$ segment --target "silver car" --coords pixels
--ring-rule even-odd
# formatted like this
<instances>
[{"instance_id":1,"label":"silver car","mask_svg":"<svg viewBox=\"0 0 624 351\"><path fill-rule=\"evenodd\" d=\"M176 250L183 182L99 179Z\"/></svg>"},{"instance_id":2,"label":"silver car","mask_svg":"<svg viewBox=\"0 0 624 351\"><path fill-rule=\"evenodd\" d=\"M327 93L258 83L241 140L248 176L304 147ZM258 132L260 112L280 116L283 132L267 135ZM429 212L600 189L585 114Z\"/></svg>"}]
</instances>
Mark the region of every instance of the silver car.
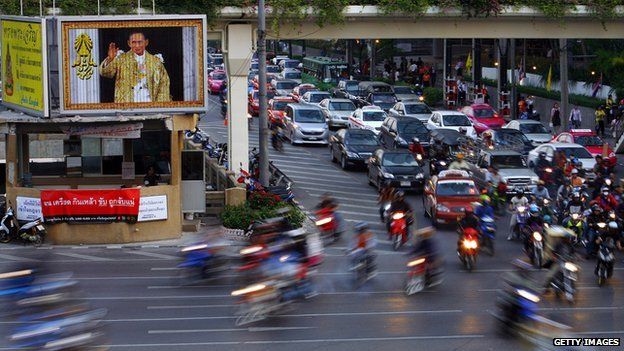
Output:
<instances>
[{"instance_id":1,"label":"silver car","mask_svg":"<svg viewBox=\"0 0 624 351\"><path fill-rule=\"evenodd\" d=\"M275 89L277 97L278 96L289 96L292 92L293 94L293 90L298 84L297 82L293 80L283 79L274 79L271 83L272 86L274 90Z\"/></svg>"},{"instance_id":2,"label":"silver car","mask_svg":"<svg viewBox=\"0 0 624 351\"><path fill-rule=\"evenodd\" d=\"M280 73L278 77L281 79L286 79L294 81L301 85L302 82L301 73L302 72L296 69L286 68Z\"/></svg>"},{"instance_id":3,"label":"silver car","mask_svg":"<svg viewBox=\"0 0 624 351\"><path fill-rule=\"evenodd\" d=\"M356 107L351 100L347 99L332 98L330 99L326 99L320 102L319 105L327 119L329 127L349 127L349 116L351 116L356 109Z\"/></svg>"},{"instance_id":4,"label":"silver car","mask_svg":"<svg viewBox=\"0 0 624 351\"><path fill-rule=\"evenodd\" d=\"M288 104L285 109L285 123L286 127L285 134L290 140L291 144L301 144L305 143L314 144L328 144L328 140L329 132L327 123L324 114L319 106L308 104Z\"/></svg>"},{"instance_id":5,"label":"silver car","mask_svg":"<svg viewBox=\"0 0 624 351\"><path fill-rule=\"evenodd\" d=\"M393 108L388 111L391 116L403 116L415 118L426 124L431 116L432 112L430 108L423 102L417 101L400 101L395 104Z\"/></svg>"},{"instance_id":6,"label":"silver car","mask_svg":"<svg viewBox=\"0 0 624 351\"><path fill-rule=\"evenodd\" d=\"M538 121L532 120L514 120L509 122L506 126L502 126L505 128L515 129L521 131L532 143L536 147L539 145L550 142L552 139L551 131L544 127L542 123Z\"/></svg>"}]
</instances>

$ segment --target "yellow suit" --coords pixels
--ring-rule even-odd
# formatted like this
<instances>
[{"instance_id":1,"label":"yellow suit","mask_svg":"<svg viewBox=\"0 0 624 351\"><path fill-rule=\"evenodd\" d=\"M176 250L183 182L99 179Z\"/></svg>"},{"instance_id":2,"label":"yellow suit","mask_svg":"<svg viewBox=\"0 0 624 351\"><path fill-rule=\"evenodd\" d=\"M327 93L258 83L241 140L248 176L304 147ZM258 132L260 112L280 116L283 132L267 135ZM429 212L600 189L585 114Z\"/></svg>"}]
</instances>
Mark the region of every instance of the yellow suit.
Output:
<instances>
[{"instance_id":1,"label":"yellow suit","mask_svg":"<svg viewBox=\"0 0 624 351\"><path fill-rule=\"evenodd\" d=\"M130 51L119 55L110 63L108 57L100 64L99 69L100 75L107 78L116 78L115 85L114 101L122 103L130 102L134 102L134 88L140 80L139 73L139 66L135 56L134 52ZM167 72L163 64L159 58L146 52L145 51L146 83L150 98L152 102L166 102L171 101L170 90L170 80Z\"/></svg>"}]
</instances>

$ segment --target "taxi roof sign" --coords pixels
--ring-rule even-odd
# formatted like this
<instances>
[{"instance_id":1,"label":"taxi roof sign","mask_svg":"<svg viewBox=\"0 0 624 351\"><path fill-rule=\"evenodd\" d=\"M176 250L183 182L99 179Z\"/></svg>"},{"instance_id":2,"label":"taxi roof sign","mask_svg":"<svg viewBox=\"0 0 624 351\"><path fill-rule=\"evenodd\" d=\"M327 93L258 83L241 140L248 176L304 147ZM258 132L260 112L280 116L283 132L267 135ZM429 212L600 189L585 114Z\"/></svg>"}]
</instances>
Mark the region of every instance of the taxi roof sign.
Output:
<instances>
[{"instance_id":1,"label":"taxi roof sign","mask_svg":"<svg viewBox=\"0 0 624 351\"><path fill-rule=\"evenodd\" d=\"M441 171L438 175L439 178L470 178L470 176L468 172L463 170L443 170L445 171Z\"/></svg>"},{"instance_id":2,"label":"taxi roof sign","mask_svg":"<svg viewBox=\"0 0 624 351\"><path fill-rule=\"evenodd\" d=\"M575 133L575 132L578 133L593 133L593 130L591 129L571 129L570 132Z\"/></svg>"}]
</instances>

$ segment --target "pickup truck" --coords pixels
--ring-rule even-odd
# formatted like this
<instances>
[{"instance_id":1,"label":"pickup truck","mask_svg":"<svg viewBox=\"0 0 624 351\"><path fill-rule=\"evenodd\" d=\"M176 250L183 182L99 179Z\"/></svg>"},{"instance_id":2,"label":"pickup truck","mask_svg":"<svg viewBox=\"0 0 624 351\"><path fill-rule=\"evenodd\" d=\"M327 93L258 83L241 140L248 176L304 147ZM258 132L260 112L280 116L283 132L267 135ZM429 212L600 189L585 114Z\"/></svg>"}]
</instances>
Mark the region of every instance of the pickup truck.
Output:
<instances>
[{"instance_id":1,"label":"pickup truck","mask_svg":"<svg viewBox=\"0 0 624 351\"><path fill-rule=\"evenodd\" d=\"M488 167L493 166L497 168L499 173L507 185L508 194L517 190L522 190L526 189L533 190L536 186L539 178L532 170L528 168L525 160L521 154L515 151L507 150L482 150L478 156L476 165L470 163L470 170L478 187L482 189L487 185L485 181Z\"/></svg>"}]
</instances>

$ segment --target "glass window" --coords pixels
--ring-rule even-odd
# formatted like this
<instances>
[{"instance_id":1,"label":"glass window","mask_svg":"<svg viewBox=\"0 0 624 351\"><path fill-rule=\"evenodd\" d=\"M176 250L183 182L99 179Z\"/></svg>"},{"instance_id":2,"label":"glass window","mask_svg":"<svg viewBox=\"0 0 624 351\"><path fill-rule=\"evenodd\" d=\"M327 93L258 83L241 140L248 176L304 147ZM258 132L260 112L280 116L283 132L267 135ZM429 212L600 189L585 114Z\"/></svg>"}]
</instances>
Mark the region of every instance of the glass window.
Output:
<instances>
[{"instance_id":1,"label":"glass window","mask_svg":"<svg viewBox=\"0 0 624 351\"><path fill-rule=\"evenodd\" d=\"M558 148L558 151L563 151L568 159L570 156L574 156L576 158L592 158L591 154L584 148L578 147L574 147L576 148Z\"/></svg>"},{"instance_id":2,"label":"glass window","mask_svg":"<svg viewBox=\"0 0 624 351\"><path fill-rule=\"evenodd\" d=\"M310 94L310 98L309 101L312 102L317 103L327 98L329 98L332 96L329 94L322 94L318 93L316 94Z\"/></svg>"},{"instance_id":3,"label":"glass window","mask_svg":"<svg viewBox=\"0 0 624 351\"><path fill-rule=\"evenodd\" d=\"M213 73L212 75L212 79L215 80L224 80L226 79L226 75L223 73Z\"/></svg>"},{"instance_id":4,"label":"glass window","mask_svg":"<svg viewBox=\"0 0 624 351\"><path fill-rule=\"evenodd\" d=\"M383 103L394 103L396 102L396 98L392 95L380 94L375 94L372 96L372 100L374 104Z\"/></svg>"},{"instance_id":5,"label":"glass window","mask_svg":"<svg viewBox=\"0 0 624 351\"><path fill-rule=\"evenodd\" d=\"M521 124L520 127L520 131L526 134L549 134L549 133L544 127L541 123L531 123L529 124Z\"/></svg>"},{"instance_id":6,"label":"glass window","mask_svg":"<svg viewBox=\"0 0 624 351\"><path fill-rule=\"evenodd\" d=\"M394 87L394 93L397 94L414 94L414 93L410 87L404 86L396 86L398 87Z\"/></svg>"},{"instance_id":7,"label":"glass window","mask_svg":"<svg viewBox=\"0 0 624 351\"><path fill-rule=\"evenodd\" d=\"M141 131L141 139L133 139L133 157L135 164L135 174L141 175L145 175L149 166L154 165L158 174L170 174L170 132L166 131Z\"/></svg>"},{"instance_id":8,"label":"glass window","mask_svg":"<svg viewBox=\"0 0 624 351\"><path fill-rule=\"evenodd\" d=\"M123 156L123 139L102 139L102 155L105 156Z\"/></svg>"},{"instance_id":9,"label":"glass window","mask_svg":"<svg viewBox=\"0 0 624 351\"><path fill-rule=\"evenodd\" d=\"M418 167L418 164L414 157L411 153L386 153L383 157L382 165L388 167Z\"/></svg>"},{"instance_id":10,"label":"glass window","mask_svg":"<svg viewBox=\"0 0 624 351\"><path fill-rule=\"evenodd\" d=\"M297 111L296 122L301 123L324 123L325 119L323 115L320 111L316 110L308 110L302 109Z\"/></svg>"},{"instance_id":11,"label":"glass window","mask_svg":"<svg viewBox=\"0 0 624 351\"><path fill-rule=\"evenodd\" d=\"M354 104L351 102L332 102L331 101L329 110L346 111L353 111L356 109Z\"/></svg>"},{"instance_id":12,"label":"glass window","mask_svg":"<svg viewBox=\"0 0 624 351\"><path fill-rule=\"evenodd\" d=\"M367 133L357 133L351 132L345 140L346 145L359 145L374 146L379 144L377 140L376 136L373 132ZM345 130L347 129L342 129Z\"/></svg>"},{"instance_id":13,"label":"glass window","mask_svg":"<svg viewBox=\"0 0 624 351\"><path fill-rule=\"evenodd\" d=\"M406 104L405 106L407 114L427 114L431 113L431 111L427 105L423 104Z\"/></svg>"},{"instance_id":14,"label":"glass window","mask_svg":"<svg viewBox=\"0 0 624 351\"><path fill-rule=\"evenodd\" d=\"M444 125L447 126L471 126L471 124L467 117L463 115L444 115L443 117Z\"/></svg>"},{"instance_id":15,"label":"glass window","mask_svg":"<svg viewBox=\"0 0 624 351\"><path fill-rule=\"evenodd\" d=\"M100 156L102 155L101 148L101 139L99 138L83 138L81 139L82 147L82 155L83 157L88 156L86 157L95 156Z\"/></svg>"},{"instance_id":16,"label":"glass window","mask_svg":"<svg viewBox=\"0 0 624 351\"><path fill-rule=\"evenodd\" d=\"M603 145L603 141L597 136L585 135L587 136L576 136L574 141L578 144L585 146L601 146Z\"/></svg>"},{"instance_id":17,"label":"glass window","mask_svg":"<svg viewBox=\"0 0 624 351\"><path fill-rule=\"evenodd\" d=\"M292 72L290 73L286 73L285 76L286 79L301 79L301 73L297 72Z\"/></svg>"},{"instance_id":18,"label":"glass window","mask_svg":"<svg viewBox=\"0 0 624 351\"><path fill-rule=\"evenodd\" d=\"M475 109L474 112L474 117L479 118L493 118L495 113L494 110L488 109Z\"/></svg>"},{"instance_id":19,"label":"glass window","mask_svg":"<svg viewBox=\"0 0 624 351\"><path fill-rule=\"evenodd\" d=\"M492 165L498 168L526 168L526 165L522 156L518 155L508 155L506 156L494 156L492 159Z\"/></svg>"},{"instance_id":20,"label":"glass window","mask_svg":"<svg viewBox=\"0 0 624 351\"><path fill-rule=\"evenodd\" d=\"M438 196L473 196L478 194L473 182L459 182L455 181L453 182L448 182L438 183L437 187L436 192Z\"/></svg>"},{"instance_id":21,"label":"glass window","mask_svg":"<svg viewBox=\"0 0 624 351\"><path fill-rule=\"evenodd\" d=\"M290 90L295 88L298 84L295 82L277 82L276 84L276 88L279 89L285 89Z\"/></svg>"},{"instance_id":22,"label":"glass window","mask_svg":"<svg viewBox=\"0 0 624 351\"><path fill-rule=\"evenodd\" d=\"M286 107L289 102L283 101L274 101L273 103L272 110L284 111Z\"/></svg>"},{"instance_id":23,"label":"glass window","mask_svg":"<svg viewBox=\"0 0 624 351\"><path fill-rule=\"evenodd\" d=\"M367 112L363 113L363 121L367 121L371 122L376 121L374 122L384 121L386 117L386 113L382 111L376 111L372 112Z\"/></svg>"}]
</instances>

